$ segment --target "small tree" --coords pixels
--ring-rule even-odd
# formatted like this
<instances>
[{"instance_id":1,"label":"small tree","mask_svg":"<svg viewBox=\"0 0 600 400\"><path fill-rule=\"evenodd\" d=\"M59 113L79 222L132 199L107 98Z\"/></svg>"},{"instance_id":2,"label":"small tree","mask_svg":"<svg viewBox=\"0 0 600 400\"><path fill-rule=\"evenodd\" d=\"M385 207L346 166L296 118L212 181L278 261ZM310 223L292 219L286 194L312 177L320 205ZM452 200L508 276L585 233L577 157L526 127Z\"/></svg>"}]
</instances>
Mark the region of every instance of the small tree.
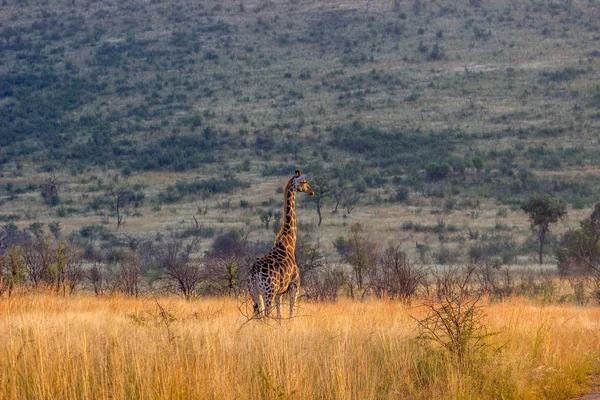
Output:
<instances>
[{"instance_id":1,"label":"small tree","mask_svg":"<svg viewBox=\"0 0 600 400\"><path fill-rule=\"evenodd\" d=\"M37 238L41 237L43 235L44 231L44 224L37 221L35 222L34 222L29 225L29 229L33 235Z\"/></svg>"},{"instance_id":2,"label":"small tree","mask_svg":"<svg viewBox=\"0 0 600 400\"><path fill-rule=\"evenodd\" d=\"M315 281L312 285L306 286L307 294L312 295L312 298L322 301L336 302L341 288L349 282L343 267L338 265L331 265L325 264L321 272L316 277Z\"/></svg>"},{"instance_id":3,"label":"small tree","mask_svg":"<svg viewBox=\"0 0 600 400\"><path fill-rule=\"evenodd\" d=\"M479 173L482 170L485 164L484 160L480 157L479 156L476 156L472 159L472 163L473 165Z\"/></svg>"},{"instance_id":4,"label":"small tree","mask_svg":"<svg viewBox=\"0 0 600 400\"><path fill-rule=\"evenodd\" d=\"M190 256L197 244L196 242L186 245L181 241L174 241L163 245L157 250L157 254L159 269L163 272L165 279L174 285L177 292L181 293L186 300L190 300L195 295L197 287L203 279L203 275L200 260L192 260Z\"/></svg>"},{"instance_id":5,"label":"small tree","mask_svg":"<svg viewBox=\"0 0 600 400\"><path fill-rule=\"evenodd\" d=\"M56 240L58 240L60 236L61 227L60 225L60 221L54 221L47 224L50 231Z\"/></svg>"},{"instance_id":6,"label":"small tree","mask_svg":"<svg viewBox=\"0 0 600 400\"><path fill-rule=\"evenodd\" d=\"M85 275L83 265L84 265L83 250L71 245L66 245L65 252L65 265L63 281L64 283L64 291L68 289L70 295L73 293L77 285L83 280Z\"/></svg>"},{"instance_id":7,"label":"small tree","mask_svg":"<svg viewBox=\"0 0 600 400\"><path fill-rule=\"evenodd\" d=\"M374 284L379 293L385 293L392 299L397 298L403 300L407 300L415 294L419 286L424 283L426 276L425 272L421 269L416 267L409 259L406 253L401 249L400 245L390 245L383 253L378 262L377 275L374 279Z\"/></svg>"},{"instance_id":8,"label":"small tree","mask_svg":"<svg viewBox=\"0 0 600 400\"><path fill-rule=\"evenodd\" d=\"M240 276L240 264L234 255L229 257L207 257L205 260L205 266L203 275L206 282L205 290L208 294L231 295L235 295L241 291L243 286L242 283L243 281Z\"/></svg>"},{"instance_id":9,"label":"small tree","mask_svg":"<svg viewBox=\"0 0 600 400\"><path fill-rule=\"evenodd\" d=\"M125 209L126 207L135 197L134 193L130 189L123 187L112 187L107 194L109 198L108 205L116 214L117 220L117 231L123 222Z\"/></svg>"},{"instance_id":10,"label":"small tree","mask_svg":"<svg viewBox=\"0 0 600 400\"><path fill-rule=\"evenodd\" d=\"M368 240L363 231L361 225L357 223L352 225L350 229L350 233L348 238L345 242L345 246L339 247L339 243L334 244L340 253L343 261L347 263L352 267L353 277L353 282L358 290L365 289L367 277L371 275L376 266L377 258L377 247L375 243ZM354 295L351 287L351 295Z\"/></svg>"},{"instance_id":11,"label":"small tree","mask_svg":"<svg viewBox=\"0 0 600 400\"><path fill-rule=\"evenodd\" d=\"M61 184L57 178L53 173L52 175L43 182L41 186L41 195L47 205L52 206L57 206L60 202L59 191Z\"/></svg>"},{"instance_id":12,"label":"small tree","mask_svg":"<svg viewBox=\"0 0 600 400\"><path fill-rule=\"evenodd\" d=\"M575 254L577 258L593 271L600 273L600 269L599 265L600 259L599 247L600 239L600 203L597 203L593 211L590 216L580 222L580 229L581 233Z\"/></svg>"},{"instance_id":13,"label":"small tree","mask_svg":"<svg viewBox=\"0 0 600 400\"><path fill-rule=\"evenodd\" d=\"M273 210L269 210L265 211L263 210L259 210L259 216L261 221L264 225L266 230L269 230L270 224L271 221L274 215L274 214Z\"/></svg>"},{"instance_id":14,"label":"small tree","mask_svg":"<svg viewBox=\"0 0 600 400\"><path fill-rule=\"evenodd\" d=\"M27 245L26 251L23 252L23 257L29 279L34 287L38 286L41 282L45 282L49 284L54 281L54 276L52 272L52 265L55 264L57 254L52 247L48 236L43 236L41 237L37 237L30 241Z\"/></svg>"},{"instance_id":15,"label":"small tree","mask_svg":"<svg viewBox=\"0 0 600 400\"><path fill-rule=\"evenodd\" d=\"M323 218L322 215L322 208L327 198L330 197L332 190L330 183L330 178L323 176L317 176L314 180L313 184L314 190L316 194L312 199L316 206L316 210L318 215L318 226L320 227Z\"/></svg>"},{"instance_id":16,"label":"small tree","mask_svg":"<svg viewBox=\"0 0 600 400\"><path fill-rule=\"evenodd\" d=\"M359 196L355 194L355 196L348 198L344 201L344 206L346 209L346 214L350 216L351 213L355 208L358 204L359 200Z\"/></svg>"},{"instance_id":17,"label":"small tree","mask_svg":"<svg viewBox=\"0 0 600 400\"><path fill-rule=\"evenodd\" d=\"M85 277L90 284L91 284L95 294L97 296L103 293L104 279L101 264L96 263L89 268L85 273Z\"/></svg>"},{"instance_id":18,"label":"small tree","mask_svg":"<svg viewBox=\"0 0 600 400\"><path fill-rule=\"evenodd\" d=\"M4 277L0 277L3 279L3 283L2 290L8 289L9 296L10 296L14 288L20 286L26 277L25 272L26 267L23 258L24 249L18 245L12 245L4 255L1 269L4 270Z\"/></svg>"},{"instance_id":19,"label":"small tree","mask_svg":"<svg viewBox=\"0 0 600 400\"><path fill-rule=\"evenodd\" d=\"M281 221L283 216L283 212L280 210L274 210L273 213L273 219L274 217L273 226L273 231L276 235L278 233L281 227Z\"/></svg>"},{"instance_id":20,"label":"small tree","mask_svg":"<svg viewBox=\"0 0 600 400\"><path fill-rule=\"evenodd\" d=\"M109 269L110 274L112 275L111 280L112 280L113 290L119 291L127 295L138 297L140 291L141 281L140 264L138 259L135 254L132 253L127 255L116 263L116 269Z\"/></svg>"},{"instance_id":21,"label":"small tree","mask_svg":"<svg viewBox=\"0 0 600 400\"><path fill-rule=\"evenodd\" d=\"M541 195L534 192L526 202L521 205L521 209L529 216L532 231L537 234L538 239L540 243L539 252L539 263L543 265L543 249L547 233L550 231L550 225L565 217L567 213L566 207L566 203L564 199L553 199L548 195Z\"/></svg>"},{"instance_id":22,"label":"small tree","mask_svg":"<svg viewBox=\"0 0 600 400\"><path fill-rule=\"evenodd\" d=\"M296 262L300 271L302 285L308 297L315 298L315 294L316 286L319 281L322 270L325 265L325 260L319 242L313 242L309 236L302 236L298 238L296 246L295 255Z\"/></svg>"},{"instance_id":23,"label":"small tree","mask_svg":"<svg viewBox=\"0 0 600 400\"><path fill-rule=\"evenodd\" d=\"M426 165L425 170L428 178L433 181L441 180L447 177L452 170L451 166L446 162L437 163L433 162Z\"/></svg>"},{"instance_id":24,"label":"small tree","mask_svg":"<svg viewBox=\"0 0 600 400\"><path fill-rule=\"evenodd\" d=\"M582 293L584 280L591 280L592 292L591 294L593 298L600 302L600 203L598 203L589 217L580 222L580 228L575 230L571 230L565 233L561 241L561 248L555 250L560 275L564 277L571 274L570 280L572 285L575 290L575 296L582 304L583 292ZM577 272L573 271L574 267L580 267ZM586 275L584 279L576 275Z\"/></svg>"},{"instance_id":25,"label":"small tree","mask_svg":"<svg viewBox=\"0 0 600 400\"><path fill-rule=\"evenodd\" d=\"M346 193L347 189L345 186L344 182L339 182L332 188L331 193L331 197L333 197L335 205L333 210L332 213L337 213L338 209L338 208Z\"/></svg>"}]
</instances>

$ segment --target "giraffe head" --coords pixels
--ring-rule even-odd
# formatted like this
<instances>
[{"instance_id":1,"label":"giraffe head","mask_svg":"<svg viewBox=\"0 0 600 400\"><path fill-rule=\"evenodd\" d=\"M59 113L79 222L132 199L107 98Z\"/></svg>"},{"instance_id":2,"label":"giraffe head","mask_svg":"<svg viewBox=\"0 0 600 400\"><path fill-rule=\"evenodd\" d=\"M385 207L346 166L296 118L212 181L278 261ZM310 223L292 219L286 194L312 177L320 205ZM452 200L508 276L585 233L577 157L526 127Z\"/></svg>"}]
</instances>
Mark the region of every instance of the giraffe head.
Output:
<instances>
[{"instance_id":1,"label":"giraffe head","mask_svg":"<svg viewBox=\"0 0 600 400\"><path fill-rule=\"evenodd\" d=\"M307 182L305 175L304 175L298 170L296 170L295 173L294 177L292 179L293 187L296 191L305 193L312 197L312 196L316 195L315 194L313 190Z\"/></svg>"}]
</instances>

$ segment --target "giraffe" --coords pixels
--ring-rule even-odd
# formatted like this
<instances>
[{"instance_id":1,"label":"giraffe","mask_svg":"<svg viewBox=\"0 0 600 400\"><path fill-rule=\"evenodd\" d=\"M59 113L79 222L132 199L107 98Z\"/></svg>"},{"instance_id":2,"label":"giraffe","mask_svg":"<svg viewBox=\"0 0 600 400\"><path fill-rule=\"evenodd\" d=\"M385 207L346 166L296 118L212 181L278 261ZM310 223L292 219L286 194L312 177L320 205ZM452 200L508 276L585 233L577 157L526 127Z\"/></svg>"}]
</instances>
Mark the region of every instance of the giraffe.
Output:
<instances>
[{"instance_id":1,"label":"giraffe","mask_svg":"<svg viewBox=\"0 0 600 400\"><path fill-rule=\"evenodd\" d=\"M254 315L260 315L264 310L264 316L269 316L272 302L275 302L277 318L281 318L280 305L282 295L289 292L290 296L290 317L293 317L293 308L299 292L300 280L300 275L295 258L296 236L296 225L295 204L296 192L302 192L314 197L314 192L301 172L297 170L294 175L288 182L284 191L284 209L282 226L275 239L273 248L269 253L258 258L252 266L248 280L248 287L254 306Z\"/></svg>"}]
</instances>

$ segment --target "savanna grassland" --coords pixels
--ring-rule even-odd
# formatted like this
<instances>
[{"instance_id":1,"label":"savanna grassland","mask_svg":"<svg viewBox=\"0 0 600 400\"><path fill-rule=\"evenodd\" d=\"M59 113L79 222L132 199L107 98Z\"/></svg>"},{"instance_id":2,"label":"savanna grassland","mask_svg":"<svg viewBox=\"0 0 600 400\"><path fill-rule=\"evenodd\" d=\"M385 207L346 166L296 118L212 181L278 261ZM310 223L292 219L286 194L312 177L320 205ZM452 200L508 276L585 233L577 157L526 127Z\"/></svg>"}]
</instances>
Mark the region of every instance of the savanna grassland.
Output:
<instances>
[{"instance_id":1,"label":"savanna grassland","mask_svg":"<svg viewBox=\"0 0 600 400\"><path fill-rule=\"evenodd\" d=\"M568 399L592 390L600 369L600 206L600 151L600 9L594 0L541 1L532 0L204 1L164 0L0 0L0 398L89 399L152 398L501 399ZM297 195L298 239L296 258L303 278L299 315L287 321L248 319L244 279L254 257L268 251L280 224L284 185L297 168L303 171L318 196ZM550 224L542 250L545 265L537 267L539 241L521 207L535 192L566 205L567 215ZM473 279L455 302L432 288L439 275L455 268ZM445 322L429 313L458 310L460 339L448 347L431 336Z\"/></svg>"},{"instance_id":2,"label":"savanna grassland","mask_svg":"<svg viewBox=\"0 0 600 400\"><path fill-rule=\"evenodd\" d=\"M487 338L489 346L468 357L463 368L457 368L456 360L432 343L419 340L415 320L424 313L419 306L385 301L361 302L343 301L336 304L302 303L298 316L291 320L247 321L238 308L242 302L232 299L206 299L188 302L173 297L139 299L117 296L99 298L83 294L66 298L48 293L37 293L3 299L0 305L0 397L7 399L126 399L193 399L255 399L260 398L319 399L569 399L590 389L589 373L597 373L600 342L600 309L550 305L518 298L484 304L485 323L496 335Z\"/></svg>"}]
</instances>

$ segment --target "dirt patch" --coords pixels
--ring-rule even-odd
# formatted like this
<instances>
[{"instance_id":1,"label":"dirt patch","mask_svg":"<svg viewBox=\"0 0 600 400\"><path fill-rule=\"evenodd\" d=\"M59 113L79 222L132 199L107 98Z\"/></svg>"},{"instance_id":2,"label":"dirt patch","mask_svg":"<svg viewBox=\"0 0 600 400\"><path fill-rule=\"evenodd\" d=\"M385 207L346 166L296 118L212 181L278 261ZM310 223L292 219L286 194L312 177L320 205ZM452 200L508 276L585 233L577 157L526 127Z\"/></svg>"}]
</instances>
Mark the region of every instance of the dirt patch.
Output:
<instances>
[{"instance_id":1,"label":"dirt patch","mask_svg":"<svg viewBox=\"0 0 600 400\"><path fill-rule=\"evenodd\" d=\"M594 392L596 393L591 393L571 400L600 400L600 392Z\"/></svg>"}]
</instances>

